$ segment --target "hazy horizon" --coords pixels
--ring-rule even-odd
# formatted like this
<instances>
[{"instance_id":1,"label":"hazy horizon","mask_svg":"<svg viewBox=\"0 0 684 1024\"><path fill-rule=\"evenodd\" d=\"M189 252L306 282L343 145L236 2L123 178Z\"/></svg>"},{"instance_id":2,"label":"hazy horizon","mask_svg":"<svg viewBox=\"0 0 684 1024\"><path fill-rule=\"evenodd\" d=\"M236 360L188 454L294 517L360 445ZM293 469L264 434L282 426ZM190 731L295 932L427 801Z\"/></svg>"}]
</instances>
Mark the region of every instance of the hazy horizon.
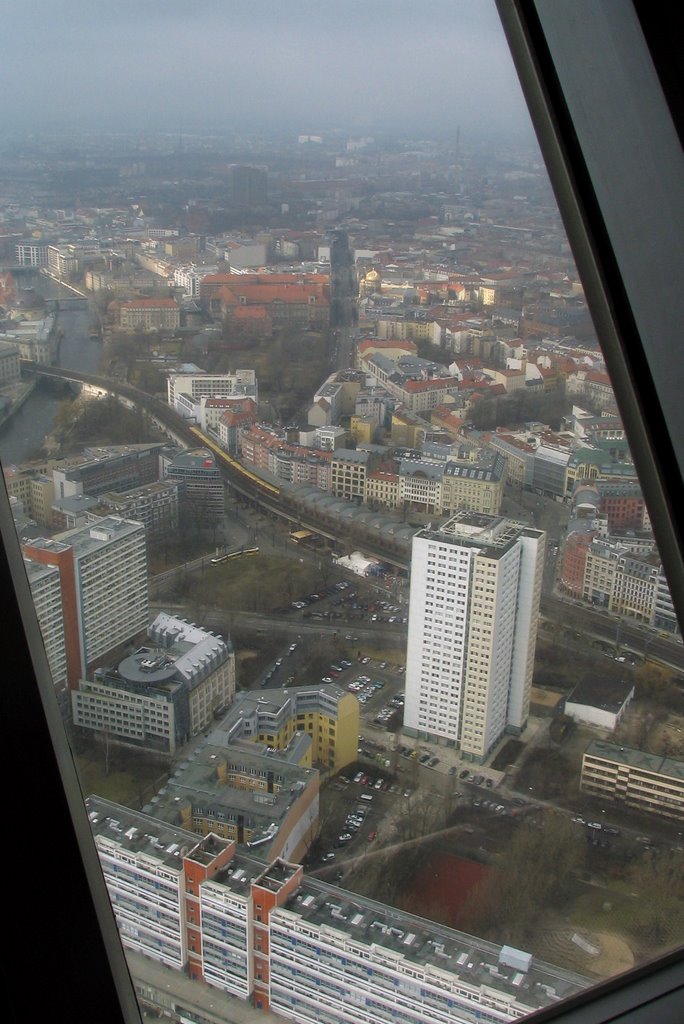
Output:
<instances>
[{"instance_id":1,"label":"hazy horizon","mask_svg":"<svg viewBox=\"0 0 684 1024\"><path fill-rule=\"evenodd\" d=\"M115 6L94 8L72 0L27 0L4 11L5 44L0 80L6 100L3 122L6 132L76 130L189 132L195 130L313 133L333 128L359 133L406 132L445 137L459 130L470 137L532 138L532 129L493 0L436 0L427 10L407 0L376 3L353 0L293 0L288 6L269 0L201 0L190 6L179 0L120 0Z\"/></svg>"}]
</instances>

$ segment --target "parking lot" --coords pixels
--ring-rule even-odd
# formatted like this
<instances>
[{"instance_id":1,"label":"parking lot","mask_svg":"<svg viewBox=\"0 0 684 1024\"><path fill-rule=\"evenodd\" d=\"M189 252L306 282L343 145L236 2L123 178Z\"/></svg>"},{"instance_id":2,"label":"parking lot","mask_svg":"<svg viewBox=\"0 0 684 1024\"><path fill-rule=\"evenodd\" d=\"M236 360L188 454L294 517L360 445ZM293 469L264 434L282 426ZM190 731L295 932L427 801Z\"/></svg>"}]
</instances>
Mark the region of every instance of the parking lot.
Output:
<instances>
[{"instance_id":1,"label":"parking lot","mask_svg":"<svg viewBox=\"0 0 684 1024\"><path fill-rule=\"evenodd\" d=\"M349 769L327 785L321 797L321 828L318 840L310 852L310 863L312 868L335 862L343 862L351 857L357 857L374 844L380 837L387 838L383 831L392 817L396 801L404 798L403 790L387 770L365 769L354 766L353 774Z\"/></svg>"}]
</instances>

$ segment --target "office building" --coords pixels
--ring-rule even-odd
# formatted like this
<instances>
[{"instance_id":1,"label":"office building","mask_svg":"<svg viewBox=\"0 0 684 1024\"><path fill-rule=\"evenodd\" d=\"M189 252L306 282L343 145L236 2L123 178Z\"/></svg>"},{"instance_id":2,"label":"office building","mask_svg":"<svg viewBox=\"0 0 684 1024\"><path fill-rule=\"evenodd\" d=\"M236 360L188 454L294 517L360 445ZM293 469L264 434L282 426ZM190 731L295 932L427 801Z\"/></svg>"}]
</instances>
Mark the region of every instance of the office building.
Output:
<instances>
[{"instance_id":1,"label":"office building","mask_svg":"<svg viewBox=\"0 0 684 1024\"><path fill-rule=\"evenodd\" d=\"M76 459L65 460L65 465L48 464L48 470L52 471L54 498L59 499L83 494L98 495L110 490L122 491L158 481L160 471L160 455L165 447L164 443L152 443L88 448Z\"/></svg>"},{"instance_id":2,"label":"office building","mask_svg":"<svg viewBox=\"0 0 684 1024\"><path fill-rule=\"evenodd\" d=\"M301 866L278 857L264 863L214 834L203 836L91 795L86 802L98 854L124 946L262 1009L303 1024L336 1024L348 1020L363 1024L417 1024L428 1019L436 1024L503 1024L581 990L588 982L577 974L540 961L525 951L492 943L386 906L305 875Z\"/></svg>"},{"instance_id":3,"label":"office building","mask_svg":"<svg viewBox=\"0 0 684 1024\"><path fill-rule=\"evenodd\" d=\"M90 667L146 629L148 614L148 587L145 530L144 525L110 515L91 524L59 534L51 539L39 538L24 545L24 555L36 563L55 566L59 569L64 623L64 636L69 686L74 689Z\"/></svg>"},{"instance_id":4,"label":"office building","mask_svg":"<svg viewBox=\"0 0 684 1024\"><path fill-rule=\"evenodd\" d=\"M298 761L301 765L319 767L324 773L335 774L356 760L359 734L359 706L357 698L333 683L262 690L254 692L242 691L219 729L212 734L212 742L229 745L244 740L263 744L280 751L287 750L298 733L307 735L311 741Z\"/></svg>"},{"instance_id":5,"label":"office building","mask_svg":"<svg viewBox=\"0 0 684 1024\"><path fill-rule=\"evenodd\" d=\"M157 540L173 534L178 527L179 507L179 483L173 480L162 480L124 491L112 490L99 495L99 503L107 512L140 522L145 526L148 541Z\"/></svg>"},{"instance_id":6,"label":"office building","mask_svg":"<svg viewBox=\"0 0 684 1024\"><path fill-rule=\"evenodd\" d=\"M175 299L169 298L139 298L122 303L120 309L120 326L123 331L133 331L140 328L145 331L164 330L176 330L180 325L180 309Z\"/></svg>"},{"instance_id":7,"label":"office building","mask_svg":"<svg viewBox=\"0 0 684 1024\"><path fill-rule=\"evenodd\" d=\"M92 680L82 679L77 690L72 693L73 722L79 727L107 734L113 741L154 752L175 753L178 746L207 729L232 701L235 693L235 658L232 645L221 637L167 613L160 613L148 629L148 642L119 663L117 668L97 668Z\"/></svg>"},{"instance_id":8,"label":"office building","mask_svg":"<svg viewBox=\"0 0 684 1024\"><path fill-rule=\"evenodd\" d=\"M266 863L279 856L288 860L303 858L308 854L318 833L320 774L318 770L303 766L299 761L311 746L310 737L300 732L284 751L247 741L231 743L228 747L213 744L212 737L188 761L179 765L172 776L143 809L156 818L203 836L212 834L224 840L236 841L242 850L250 853Z\"/></svg>"},{"instance_id":9,"label":"office building","mask_svg":"<svg viewBox=\"0 0 684 1024\"><path fill-rule=\"evenodd\" d=\"M543 568L544 534L504 518L463 511L437 529L423 529L413 537L406 678L405 729L407 734L459 748L465 758L482 762L505 732L522 733L528 716Z\"/></svg>"},{"instance_id":10,"label":"office building","mask_svg":"<svg viewBox=\"0 0 684 1024\"><path fill-rule=\"evenodd\" d=\"M222 520L224 513L224 485L220 470L212 453L207 449L196 449L184 452L171 461L166 470L167 479L177 481L180 485L181 512L195 524L200 527L213 525Z\"/></svg>"}]
</instances>

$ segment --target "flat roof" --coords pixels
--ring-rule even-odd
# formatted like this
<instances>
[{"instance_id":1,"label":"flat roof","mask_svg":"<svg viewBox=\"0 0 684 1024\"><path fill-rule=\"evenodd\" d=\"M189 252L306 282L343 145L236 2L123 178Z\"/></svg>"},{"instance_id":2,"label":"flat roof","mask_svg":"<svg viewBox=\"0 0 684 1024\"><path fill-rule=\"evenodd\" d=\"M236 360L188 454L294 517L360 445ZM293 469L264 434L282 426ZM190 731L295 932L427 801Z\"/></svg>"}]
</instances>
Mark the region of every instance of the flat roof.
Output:
<instances>
[{"instance_id":1,"label":"flat roof","mask_svg":"<svg viewBox=\"0 0 684 1024\"><path fill-rule=\"evenodd\" d=\"M507 994L535 1009L548 1005L550 1001L566 997L588 987L588 980L577 974L538 960L521 951L511 949L404 912L303 875L301 884L283 905L283 909L316 926L327 926L348 936L351 940L373 948L376 956L386 949L394 960L399 955L414 964L444 972L477 988L485 986Z\"/></svg>"},{"instance_id":2,"label":"flat roof","mask_svg":"<svg viewBox=\"0 0 684 1024\"><path fill-rule=\"evenodd\" d=\"M664 775L679 781L684 781L684 762L683 762L627 747L623 747L600 740L594 740L588 746L585 752L585 756L587 755L626 765L630 767L658 775Z\"/></svg>"},{"instance_id":3,"label":"flat roof","mask_svg":"<svg viewBox=\"0 0 684 1024\"><path fill-rule=\"evenodd\" d=\"M629 699L634 690L634 684L630 683L625 680L587 674L574 688L566 700L566 704L570 703L592 707L611 712L618 713Z\"/></svg>"}]
</instances>

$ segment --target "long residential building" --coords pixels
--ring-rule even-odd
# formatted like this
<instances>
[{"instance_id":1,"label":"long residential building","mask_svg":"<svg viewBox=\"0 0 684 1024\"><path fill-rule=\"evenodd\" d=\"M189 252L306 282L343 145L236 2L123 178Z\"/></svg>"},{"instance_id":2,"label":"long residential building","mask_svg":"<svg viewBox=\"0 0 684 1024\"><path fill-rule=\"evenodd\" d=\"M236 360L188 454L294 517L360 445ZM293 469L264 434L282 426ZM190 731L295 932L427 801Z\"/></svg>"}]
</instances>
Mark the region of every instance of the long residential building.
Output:
<instances>
[{"instance_id":1,"label":"long residential building","mask_svg":"<svg viewBox=\"0 0 684 1024\"><path fill-rule=\"evenodd\" d=\"M422 529L413 538L412 549L404 724L406 734L433 740L458 748L467 759L483 761L505 732L521 733L527 723L538 620L545 541L544 533L503 518L462 511L438 529Z\"/></svg>"},{"instance_id":2,"label":"long residential building","mask_svg":"<svg viewBox=\"0 0 684 1024\"><path fill-rule=\"evenodd\" d=\"M87 801L88 814L123 946L221 991L300 1024L471 1024L504 1024L581 991L588 979L537 959L525 951L492 943L383 905L305 875L302 866L280 857L265 863L212 833L203 836L91 795Z\"/></svg>"},{"instance_id":3,"label":"long residential building","mask_svg":"<svg viewBox=\"0 0 684 1024\"><path fill-rule=\"evenodd\" d=\"M580 784L581 791L586 794L619 803L631 808L679 821L684 821L684 762L643 751L619 746L602 740L593 740L583 755Z\"/></svg>"}]
</instances>

